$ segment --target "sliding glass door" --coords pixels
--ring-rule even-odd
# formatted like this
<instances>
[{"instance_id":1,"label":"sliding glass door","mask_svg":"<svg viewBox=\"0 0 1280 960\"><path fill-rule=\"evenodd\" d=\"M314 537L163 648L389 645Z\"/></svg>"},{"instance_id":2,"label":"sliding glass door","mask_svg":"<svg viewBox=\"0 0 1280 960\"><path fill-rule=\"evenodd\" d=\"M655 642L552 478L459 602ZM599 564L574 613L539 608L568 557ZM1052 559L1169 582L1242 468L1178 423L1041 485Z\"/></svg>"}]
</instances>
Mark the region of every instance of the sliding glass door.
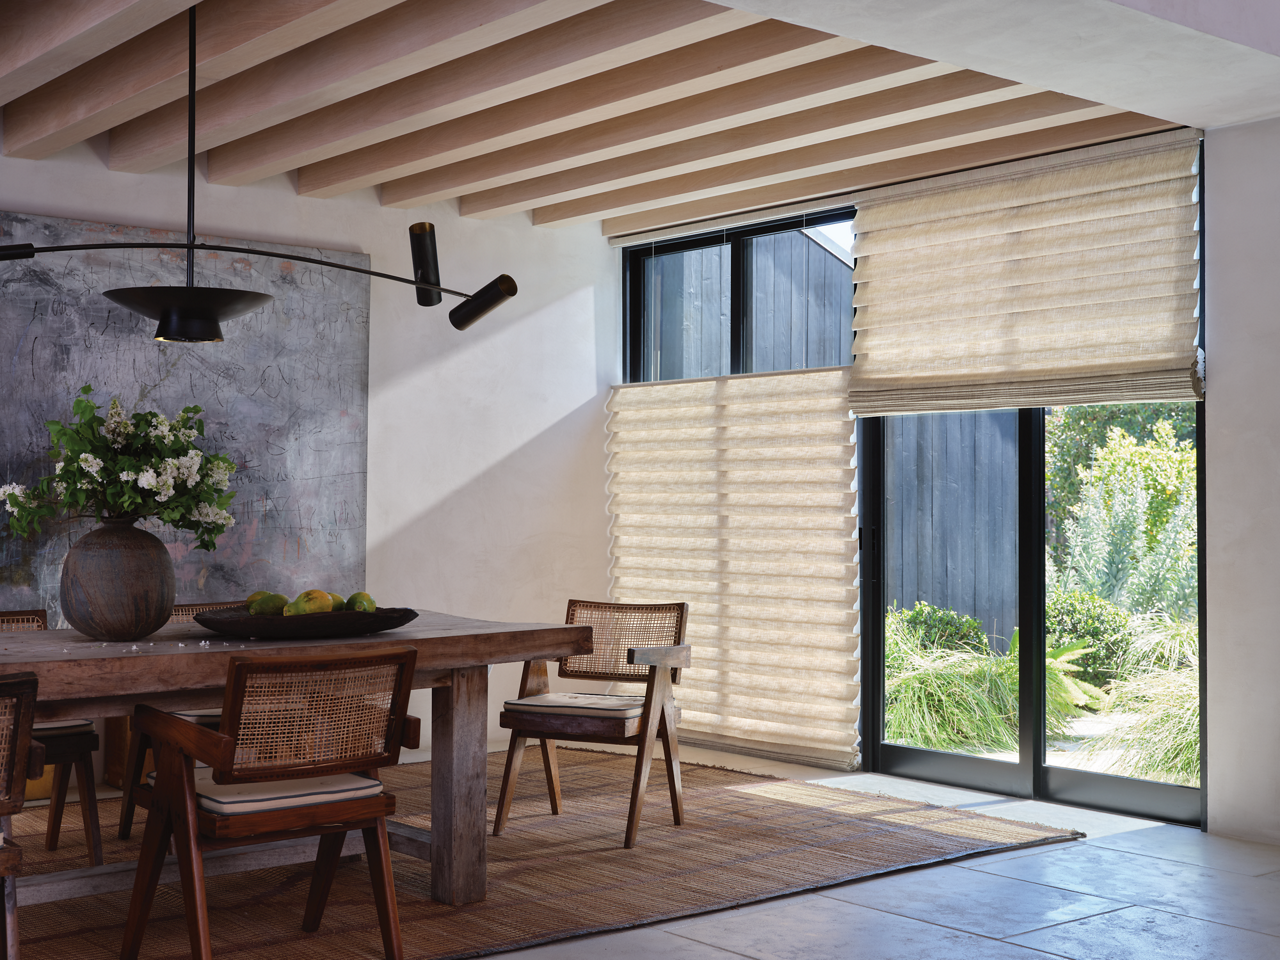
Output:
<instances>
[{"instance_id":1,"label":"sliding glass door","mask_svg":"<svg viewBox=\"0 0 1280 960\"><path fill-rule=\"evenodd\" d=\"M1041 798L1184 823L1200 823L1199 612L1196 404L1161 404L912 415L863 420L860 427L865 662L884 665L864 677L864 752L867 769L1024 797Z\"/></svg>"}]
</instances>

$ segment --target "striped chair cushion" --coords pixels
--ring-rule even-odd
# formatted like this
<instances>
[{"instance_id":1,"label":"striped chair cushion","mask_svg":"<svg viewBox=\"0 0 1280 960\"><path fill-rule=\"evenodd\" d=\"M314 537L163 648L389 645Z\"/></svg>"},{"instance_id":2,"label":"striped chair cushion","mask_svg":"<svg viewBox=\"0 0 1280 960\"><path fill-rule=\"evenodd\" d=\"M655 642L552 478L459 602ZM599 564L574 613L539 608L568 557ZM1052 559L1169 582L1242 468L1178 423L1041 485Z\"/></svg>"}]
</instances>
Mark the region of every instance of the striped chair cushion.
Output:
<instances>
[{"instance_id":1,"label":"striped chair cushion","mask_svg":"<svg viewBox=\"0 0 1280 960\"><path fill-rule=\"evenodd\" d=\"M94 721L86 719L78 720L63 720L32 723L32 735L36 740L54 736L73 734L93 733L95 729Z\"/></svg>"},{"instance_id":2,"label":"striped chair cushion","mask_svg":"<svg viewBox=\"0 0 1280 960\"><path fill-rule=\"evenodd\" d=\"M642 716L645 698L640 696L570 693L550 693L504 702L505 709L512 712L607 717L626 719Z\"/></svg>"},{"instance_id":3,"label":"striped chair cushion","mask_svg":"<svg viewBox=\"0 0 1280 960\"><path fill-rule=\"evenodd\" d=\"M221 785L213 782L211 769L201 768L194 772L198 808L219 815L239 815L371 797L381 794L384 786L380 781L355 774L255 783ZM154 784L156 774L152 772L147 777Z\"/></svg>"}]
</instances>

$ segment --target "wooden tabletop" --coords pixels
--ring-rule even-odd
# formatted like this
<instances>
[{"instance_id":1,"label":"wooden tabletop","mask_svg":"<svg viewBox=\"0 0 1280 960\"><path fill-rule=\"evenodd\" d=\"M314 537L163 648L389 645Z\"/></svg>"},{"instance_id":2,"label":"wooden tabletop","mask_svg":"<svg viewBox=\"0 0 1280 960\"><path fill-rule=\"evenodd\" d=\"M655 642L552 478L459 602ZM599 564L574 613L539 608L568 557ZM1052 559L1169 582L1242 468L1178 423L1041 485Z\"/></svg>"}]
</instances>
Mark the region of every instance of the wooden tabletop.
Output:
<instances>
[{"instance_id":1,"label":"wooden tabletop","mask_svg":"<svg viewBox=\"0 0 1280 960\"><path fill-rule=\"evenodd\" d=\"M95 641L73 630L0 632L0 675L31 670L39 679L37 720L130 715L134 704L144 701L164 709L220 705L230 657L234 655L362 652L370 646L411 645L419 649L415 688L448 684L448 670L497 663L554 658L591 652L591 628L558 624L490 622L419 609L418 618L405 626L364 637L321 640L267 641L229 639L193 623L171 624L143 640L122 643Z\"/></svg>"}]
</instances>

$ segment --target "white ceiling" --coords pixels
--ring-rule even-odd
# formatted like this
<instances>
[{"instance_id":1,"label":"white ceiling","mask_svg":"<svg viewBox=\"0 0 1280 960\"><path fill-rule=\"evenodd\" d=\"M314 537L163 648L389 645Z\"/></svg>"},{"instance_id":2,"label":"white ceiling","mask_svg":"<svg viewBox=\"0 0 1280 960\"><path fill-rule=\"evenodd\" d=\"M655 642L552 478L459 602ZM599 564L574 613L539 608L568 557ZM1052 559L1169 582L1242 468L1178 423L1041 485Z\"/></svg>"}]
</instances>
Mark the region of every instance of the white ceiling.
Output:
<instances>
[{"instance_id":1,"label":"white ceiling","mask_svg":"<svg viewBox=\"0 0 1280 960\"><path fill-rule=\"evenodd\" d=\"M1191 126L1208 128L1280 116L1280 0L931 0L717 0L723 4L774 18Z\"/></svg>"}]
</instances>

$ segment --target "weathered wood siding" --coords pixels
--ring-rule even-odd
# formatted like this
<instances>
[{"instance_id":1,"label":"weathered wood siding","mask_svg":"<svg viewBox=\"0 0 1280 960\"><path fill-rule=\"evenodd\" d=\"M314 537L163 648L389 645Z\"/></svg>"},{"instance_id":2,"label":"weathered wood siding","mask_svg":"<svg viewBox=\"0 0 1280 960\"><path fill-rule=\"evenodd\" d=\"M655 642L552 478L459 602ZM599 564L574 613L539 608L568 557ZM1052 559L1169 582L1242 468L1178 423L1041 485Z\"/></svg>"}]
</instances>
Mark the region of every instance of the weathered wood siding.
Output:
<instances>
[{"instance_id":1,"label":"weathered wood siding","mask_svg":"<svg viewBox=\"0 0 1280 960\"><path fill-rule=\"evenodd\" d=\"M1017 582L1017 411L993 411L886 417L886 507L885 516L886 602L910 609L918 599L980 619L993 647L1004 652L1018 622Z\"/></svg>"},{"instance_id":2,"label":"weathered wood siding","mask_svg":"<svg viewBox=\"0 0 1280 960\"><path fill-rule=\"evenodd\" d=\"M730 373L731 258L729 245L725 244L654 257L645 261L646 309L657 312L647 317L647 329L655 333L657 380L722 376Z\"/></svg>"},{"instance_id":3,"label":"weathered wood siding","mask_svg":"<svg viewBox=\"0 0 1280 960\"><path fill-rule=\"evenodd\" d=\"M850 363L852 339L852 266L801 230L746 240L744 256L744 304L749 370L759 372L844 365ZM649 371L661 380L721 376L731 373L730 336L732 278L730 246L725 244L657 256L645 261L647 328L651 333Z\"/></svg>"},{"instance_id":4,"label":"weathered wood siding","mask_svg":"<svg viewBox=\"0 0 1280 960\"><path fill-rule=\"evenodd\" d=\"M750 332L751 369L755 372L826 367L850 363L852 339L852 267L803 231L791 231L746 240L745 255L747 328Z\"/></svg>"}]
</instances>

